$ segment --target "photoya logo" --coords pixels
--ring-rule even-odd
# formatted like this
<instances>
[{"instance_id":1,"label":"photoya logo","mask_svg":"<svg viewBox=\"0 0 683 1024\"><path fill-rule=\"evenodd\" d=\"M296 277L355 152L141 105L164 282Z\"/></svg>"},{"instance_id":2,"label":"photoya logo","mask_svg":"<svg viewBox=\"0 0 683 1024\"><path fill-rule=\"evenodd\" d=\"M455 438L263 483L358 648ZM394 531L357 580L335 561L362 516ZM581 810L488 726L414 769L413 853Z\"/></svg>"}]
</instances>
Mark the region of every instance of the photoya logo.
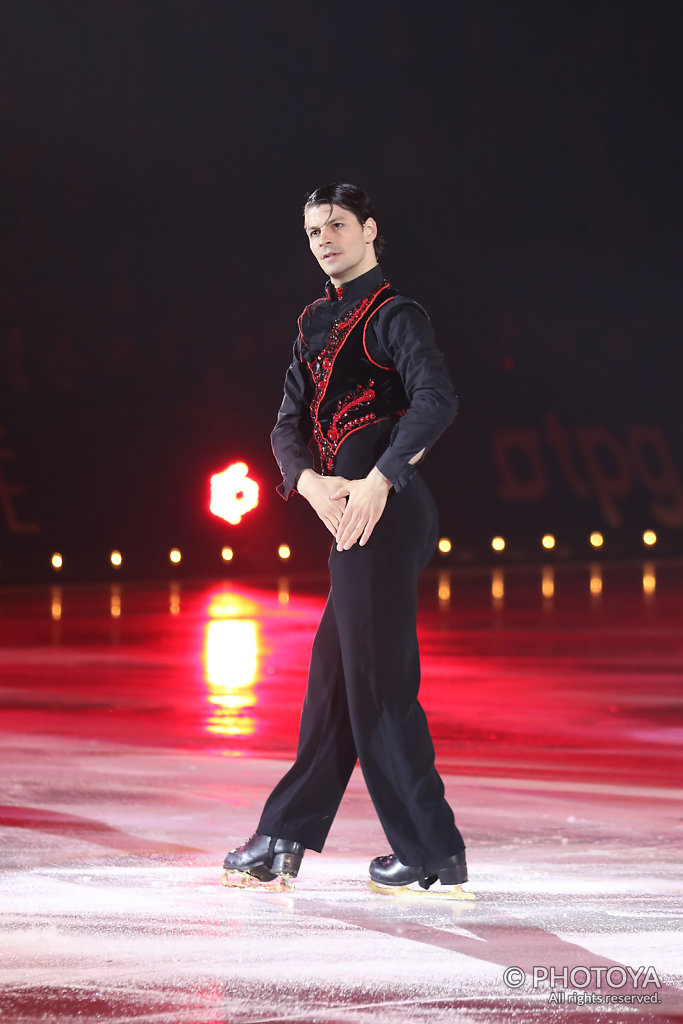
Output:
<instances>
[{"instance_id":1,"label":"photoya logo","mask_svg":"<svg viewBox=\"0 0 683 1024\"><path fill-rule=\"evenodd\" d=\"M256 482L248 477L248 466L243 461L229 465L222 471L211 476L210 481L210 509L211 513L233 525L239 524L243 516L258 506L259 487Z\"/></svg>"},{"instance_id":2,"label":"photoya logo","mask_svg":"<svg viewBox=\"0 0 683 1024\"><path fill-rule=\"evenodd\" d=\"M642 966L634 967L618 965L602 966L588 966L578 965L573 967L534 966L530 976L519 966L507 967L502 974L504 983L508 989L520 989L530 980L533 990L550 989L548 1002L555 1005L620 1004L641 1005L661 1003L659 992L661 982L654 966Z\"/></svg>"}]
</instances>

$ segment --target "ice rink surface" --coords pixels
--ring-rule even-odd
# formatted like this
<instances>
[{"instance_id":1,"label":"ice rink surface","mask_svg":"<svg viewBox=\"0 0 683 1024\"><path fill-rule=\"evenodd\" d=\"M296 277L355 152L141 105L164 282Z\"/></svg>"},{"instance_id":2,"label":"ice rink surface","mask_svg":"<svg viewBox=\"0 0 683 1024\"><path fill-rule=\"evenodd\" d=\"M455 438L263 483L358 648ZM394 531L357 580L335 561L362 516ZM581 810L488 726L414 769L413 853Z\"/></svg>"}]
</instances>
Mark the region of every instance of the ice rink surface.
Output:
<instances>
[{"instance_id":1,"label":"ice rink surface","mask_svg":"<svg viewBox=\"0 0 683 1024\"><path fill-rule=\"evenodd\" d=\"M293 751L310 641L324 600L323 581L217 582L192 585L10 588L0 591L0 729L3 793L0 810L0 1020L10 1022L340 1022L596 1022L683 1021L682 746L683 567L649 565L620 567L443 572L424 579L420 625L423 665L422 701L431 722L447 793L467 842L472 902L370 893L366 866L373 856L389 852L357 769L323 854L307 854L293 893L227 889L220 885L222 857L252 833L264 798L286 768Z\"/></svg>"}]
</instances>

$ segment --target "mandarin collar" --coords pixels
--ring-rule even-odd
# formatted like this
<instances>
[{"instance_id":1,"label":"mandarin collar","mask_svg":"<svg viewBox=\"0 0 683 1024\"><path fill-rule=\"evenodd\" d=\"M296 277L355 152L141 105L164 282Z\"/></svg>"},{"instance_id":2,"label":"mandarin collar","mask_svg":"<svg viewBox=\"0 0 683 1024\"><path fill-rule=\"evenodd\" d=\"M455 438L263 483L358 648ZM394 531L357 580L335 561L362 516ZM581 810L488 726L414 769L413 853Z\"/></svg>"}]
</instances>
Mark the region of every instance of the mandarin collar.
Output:
<instances>
[{"instance_id":1,"label":"mandarin collar","mask_svg":"<svg viewBox=\"0 0 683 1024\"><path fill-rule=\"evenodd\" d=\"M328 301L335 303L355 302L376 289L385 281L384 275L378 263L368 271L336 289L328 278L325 288Z\"/></svg>"}]
</instances>

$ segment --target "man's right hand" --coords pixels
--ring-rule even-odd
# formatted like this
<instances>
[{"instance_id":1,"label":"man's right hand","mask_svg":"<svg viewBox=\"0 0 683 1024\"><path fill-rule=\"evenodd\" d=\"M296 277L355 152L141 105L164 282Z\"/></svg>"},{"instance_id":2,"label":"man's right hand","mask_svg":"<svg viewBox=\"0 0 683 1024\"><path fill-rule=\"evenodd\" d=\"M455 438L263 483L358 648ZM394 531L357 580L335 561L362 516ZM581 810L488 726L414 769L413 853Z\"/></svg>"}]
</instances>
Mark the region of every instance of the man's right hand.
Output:
<instances>
[{"instance_id":1,"label":"man's right hand","mask_svg":"<svg viewBox=\"0 0 683 1024\"><path fill-rule=\"evenodd\" d=\"M322 476L311 469L305 469L300 475L296 486L298 491L309 503L331 534L336 537L337 530L343 513L346 507L346 497L332 500L331 495L348 484L347 479L340 476Z\"/></svg>"}]
</instances>

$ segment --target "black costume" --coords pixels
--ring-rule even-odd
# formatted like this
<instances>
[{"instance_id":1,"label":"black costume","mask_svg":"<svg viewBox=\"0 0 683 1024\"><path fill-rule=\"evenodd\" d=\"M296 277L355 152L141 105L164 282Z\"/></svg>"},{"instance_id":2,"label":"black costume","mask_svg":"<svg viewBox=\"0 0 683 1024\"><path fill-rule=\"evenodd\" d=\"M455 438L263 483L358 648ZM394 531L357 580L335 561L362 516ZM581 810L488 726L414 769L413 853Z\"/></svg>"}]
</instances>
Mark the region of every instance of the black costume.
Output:
<instances>
[{"instance_id":1,"label":"black costume","mask_svg":"<svg viewBox=\"0 0 683 1024\"><path fill-rule=\"evenodd\" d=\"M284 398L272 436L273 450L284 476L279 492L288 499L303 469L354 479L364 478L374 465L393 485L384 511L366 545L339 552L334 544L329 559L331 590L313 647L296 761L266 801L257 832L321 851L357 758L388 841L402 864L422 865L428 870L465 848L434 764L434 751L425 716L417 700L420 676L416 623L418 574L432 555L437 537L437 518L432 496L409 460L433 444L455 415L457 404L427 316L417 304L392 290L378 266L336 290L328 281L325 295L302 312L292 363L286 375Z\"/></svg>"}]
</instances>

